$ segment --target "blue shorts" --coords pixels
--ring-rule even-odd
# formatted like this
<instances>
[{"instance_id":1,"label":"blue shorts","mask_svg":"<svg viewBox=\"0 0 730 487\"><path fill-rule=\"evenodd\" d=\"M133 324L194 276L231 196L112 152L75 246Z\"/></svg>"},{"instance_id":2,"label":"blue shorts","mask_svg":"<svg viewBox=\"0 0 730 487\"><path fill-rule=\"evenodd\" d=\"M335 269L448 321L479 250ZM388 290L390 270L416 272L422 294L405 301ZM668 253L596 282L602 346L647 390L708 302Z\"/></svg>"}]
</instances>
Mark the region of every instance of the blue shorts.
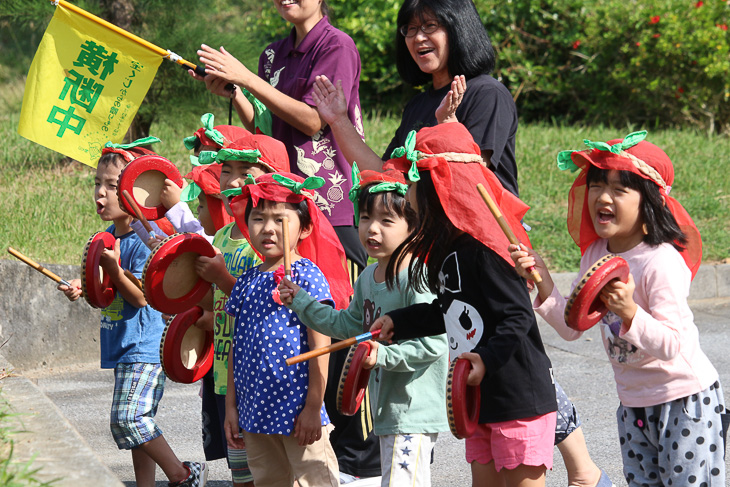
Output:
<instances>
[{"instance_id":1,"label":"blue shorts","mask_svg":"<svg viewBox=\"0 0 730 487\"><path fill-rule=\"evenodd\" d=\"M157 437L162 434L154 419L160 399L163 395L165 376L160 364L140 363L121 363L114 368L115 382L110 420L111 433L119 449L132 449Z\"/></svg>"}]
</instances>

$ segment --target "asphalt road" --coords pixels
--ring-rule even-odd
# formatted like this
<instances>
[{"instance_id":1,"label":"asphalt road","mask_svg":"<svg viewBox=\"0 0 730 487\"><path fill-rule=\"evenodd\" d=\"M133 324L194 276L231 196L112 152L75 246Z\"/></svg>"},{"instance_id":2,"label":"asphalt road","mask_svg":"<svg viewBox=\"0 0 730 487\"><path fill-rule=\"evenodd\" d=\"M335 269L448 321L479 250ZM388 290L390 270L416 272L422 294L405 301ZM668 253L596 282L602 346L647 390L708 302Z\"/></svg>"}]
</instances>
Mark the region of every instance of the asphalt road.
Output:
<instances>
[{"instance_id":1,"label":"asphalt road","mask_svg":"<svg viewBox=\"0 0 730 487\"><path fill-rule=\"evenodd\" d=\"M578 408L590 453L597 464L606 470L616 485L625 485L621 471L621 459L615 420L615 411L618 404L611 368L601 346L597 328L590 330L579 341L565 342L548 326L543 323L540 328L558 380ZM108 467L128 486L135 485L130 453L116 448L109 431L108 418L113 387L112 371L99 369L97 364L84 364L68 368L39 371L28 374L58 407ZM200 400L197 385L181 385L168 380L157 418L166 438L181 460L199 460L203 458L200 436ZM730 300L694 302L695 321L700 329L702 347L720 373L727 405L730 394ZM470 471L464 459L464 445L449 433L442 433L436 445L435 461L432 467L433 487L470 486ZM227 469L223 460L210 463L209 486L218 487L230 485ZM567 477L559 454L556 448L553 471L548 472L546 486L563 487L567 485ZM158 470L158 486L165 486L164 475Z\"/></svg>"}]
</instances>

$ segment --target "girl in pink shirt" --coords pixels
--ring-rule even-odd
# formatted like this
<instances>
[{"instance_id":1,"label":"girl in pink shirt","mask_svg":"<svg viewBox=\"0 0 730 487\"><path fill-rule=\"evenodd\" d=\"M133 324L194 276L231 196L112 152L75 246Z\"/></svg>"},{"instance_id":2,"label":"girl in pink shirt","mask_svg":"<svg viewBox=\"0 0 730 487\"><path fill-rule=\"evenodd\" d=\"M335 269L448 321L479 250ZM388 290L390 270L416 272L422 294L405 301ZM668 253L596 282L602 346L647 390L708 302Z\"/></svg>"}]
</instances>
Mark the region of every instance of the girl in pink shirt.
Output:
<instances>
[{"instance_id":1,"label":"girl in pink shirt","mask_svg":"<svg viewBox=\"0 0 730 487\"><path fill-rule=\"evenodd\" d=\"M631 267L628 283L613 280L601 290L600 298L609 310L600 323L603 344L613 368L620 402L617 417L625 477L629 486L725 485L724 438L721 418L725 403L717 372L700 348L698 330L687 302L690 284L701 262L701 241L699 233L691 218L680 204L669 195L674 176L672 162L660 148L644 140L647 132L641 131L607 143L584 140L589 150L560 152L557 163L561 169L581 170L569 194L568 225L572 237L582 250L580 277L599 259L609 253L621 255ZM576 340L582 333L566 326L564 315L566 301L557 290L542 260L537 253L522 246L510 245L510 251L519 273L529 280L528 268L535 266L543 277L534 305L537 312L566 340Z\"/></svg>"}]
</instances>

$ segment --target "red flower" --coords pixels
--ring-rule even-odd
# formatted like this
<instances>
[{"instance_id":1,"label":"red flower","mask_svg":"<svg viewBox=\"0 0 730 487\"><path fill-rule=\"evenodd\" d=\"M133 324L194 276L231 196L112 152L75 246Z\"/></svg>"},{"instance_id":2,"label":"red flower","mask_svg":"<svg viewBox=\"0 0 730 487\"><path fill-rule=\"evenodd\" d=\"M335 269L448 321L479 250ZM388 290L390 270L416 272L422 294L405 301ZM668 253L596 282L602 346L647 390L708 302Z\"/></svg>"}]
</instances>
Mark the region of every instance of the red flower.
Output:
<instances>
[{"instance_id":1,"label":"red flower","mask_svg":"<svg viewBox=\"0 0 730 487\"><path fill-rule=\"evenodd\" d=\"M573 50L577 50L581 44L581 42L580 40L576 40L572 45Z\"/></svg>"},{"instance_id":2,"label":"red flower","mask_svg":"<svg viewBox=\"0 0 730 487\"><path fill-rule=\"evenodd\" d=\"M660 17L661 16L657 15L650 18L649 24L653 25L659 23L660 19Z\"/></svg>"},{"instance_id":3,"label":"red flower","mask_svg":"<svg viewBox=\"0 0 730 487\"><path fill-rule=\"evenodd\" d=\"M701 0L700 0L696 2L695 7L695 8L699 8L703 6L704 4L705 3Z\"/></svg>"},{"instance_id":4,"label":"red flower","mask_svg":"<svg viewBox=\"0 0 730 487\"><path fill-rule=\"evenodd\" d=\"M639 47L637 46L641 46L641 42L636 42L636 46Z\"/></svg>"},{"instance_id":5,"label":"red flower","mask_svg":"<svg viewBox=\"0 0 730 487\"><path fill-rule=\"evenodd\" d=\"M726 31L728 30L728 28L727 24L716 24L716 27L720 28L721 30Z\"/></svg>"},{"instance_id":6,"label":"red flower","mask_svg":"<svg viewBox=\"0 0 730 487\"><path fill-rule=\"evenodd\" d=\"M678 87L677 91L680 93L684 93L685 90L682 87Z\"/></svg>"},{"instance_id":7,"label":"red flower","mask_svg":"<svg viewBox=\"0 0 730 487\"><path fill-rule=\"evenodd\" d=\"M660 36L660 34L658 33L656 33L651 37L655 38L659 38Z\"/></svg>"}]
</instances>

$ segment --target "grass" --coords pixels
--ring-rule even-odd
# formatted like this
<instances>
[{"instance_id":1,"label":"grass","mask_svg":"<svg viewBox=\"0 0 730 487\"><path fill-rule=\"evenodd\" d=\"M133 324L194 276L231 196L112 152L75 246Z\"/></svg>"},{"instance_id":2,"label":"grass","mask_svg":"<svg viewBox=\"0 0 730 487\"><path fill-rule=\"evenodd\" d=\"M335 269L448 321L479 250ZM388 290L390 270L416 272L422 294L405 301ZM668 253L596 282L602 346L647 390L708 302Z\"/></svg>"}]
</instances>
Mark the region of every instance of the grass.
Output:
<instances>
[{"instance_id":1,"label":"grass","mask_svg":"<svg viewBox=\"0 0 730 487\"><path fill-rule=\"evenodd\" d=\"M90 235L107 226L96 217L93 199L93 170L79 163L64 161L62 156L20 137L16 132L22 98L23 80L16 80L0 85L0 137L6 142L0 146L0 189L5 211L0 212L0 248L12 246L37 261L78 265L82 247ZM606 141L626 134L639 128L612 129L607 127L564 126L556 124L522 124L518 132L517 149L520 191L523 199L532 207L524 220L534 228L529 234L533 245L547 260L555 271L577 271L580 256L565 227L567 194L575 175L559 171L555 164L556 152L566 149L582 149L582 139ZM729 168L730 139L687 130L651 131L648 139L665 150L674 163L676 175L672 193L685 207L696 223L703 237L705 262L714 263L730 257L730 181L727 173ZM189 170L188 151L182 146L182 139L199 126L200 112L182 112L176 113L160 113L150 132L164 140L156 149L177 164L183 174ZM398 124L398 114L370 113L364 121L368 142L379 155L385 150ZM220 123L227 121L227 107L222 104L211 109ZM486 206L475 211L487 211Z\"/></svg>"}]
</instances>

